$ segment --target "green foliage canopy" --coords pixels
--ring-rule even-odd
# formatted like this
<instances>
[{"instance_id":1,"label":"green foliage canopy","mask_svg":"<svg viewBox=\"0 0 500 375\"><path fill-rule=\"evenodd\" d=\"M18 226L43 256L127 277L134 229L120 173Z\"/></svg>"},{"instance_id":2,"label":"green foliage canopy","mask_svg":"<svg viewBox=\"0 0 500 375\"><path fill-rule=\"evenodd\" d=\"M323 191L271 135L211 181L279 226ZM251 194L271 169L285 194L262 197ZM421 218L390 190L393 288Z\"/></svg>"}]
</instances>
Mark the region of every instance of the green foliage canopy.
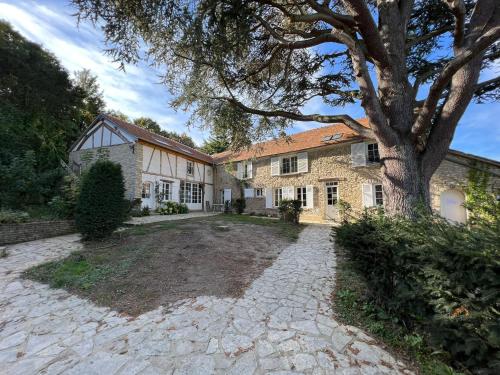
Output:
<instances>
[{"instance_id":1,"label":"green foliage canopy","mask_svg":"<svg viewBox=\"0 0 500 375\"><path fill-rule=\"evenodd\" d=\"M0 206L19 208L26 205L45 203L57 188L62 174L59 168L61 159L66 160L68 148L77 136L82 119L80 110L84 95L82 91L73 84L68 74L53 55L43 49L38 45L27 40L18 33L7 23L0 21Z\"/></svg>"}]
</instances>

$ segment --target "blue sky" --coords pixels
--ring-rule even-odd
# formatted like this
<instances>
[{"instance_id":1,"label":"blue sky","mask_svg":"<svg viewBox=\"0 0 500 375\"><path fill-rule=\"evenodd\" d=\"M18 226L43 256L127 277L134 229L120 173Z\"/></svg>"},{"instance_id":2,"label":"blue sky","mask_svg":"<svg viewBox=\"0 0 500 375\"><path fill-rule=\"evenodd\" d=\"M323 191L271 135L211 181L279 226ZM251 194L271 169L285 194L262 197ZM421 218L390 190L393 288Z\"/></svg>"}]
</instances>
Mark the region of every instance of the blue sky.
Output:
<instances>
[{"instance_id":1,"label":"blue sky","mask_svg":"<svg viewBox=\"0 0 500 375\"><path fill-rule=\"evenodd\" d=\"M42 45L57 56L67 70L71 72L87 68L99 77L99 82L104 94L108 108L119 110L133 118L145 116L155 119L164 129L187 133L200 145L208 136L208 131L196 128L187 129L186 124L189 114L171 109L168 104L170 98L167 89L159 83L158 72L143 63L135 66L127 66L125 72L118 70L118 65L102 52L105 47L102 34L88 23L82 23L77 27L75 18L71 16L74 11L67 0L0 0L0 18L9 21L16 30L29 39ZM452 145L454 149L494 159L500 160L500 103L474 104L472 102L459 124ZM365 116L362 108L358 105L345 106L342 111L324 105L320 100L314 100L304 107L303 113L321 113L325 114L346 113L356 118ZM289 133L310 129L320 125L313 123L298 123L289 129ZM483 73L481 79L492 78L500 74L500 65L498 65Z\"/></svg>"}]
</instances>

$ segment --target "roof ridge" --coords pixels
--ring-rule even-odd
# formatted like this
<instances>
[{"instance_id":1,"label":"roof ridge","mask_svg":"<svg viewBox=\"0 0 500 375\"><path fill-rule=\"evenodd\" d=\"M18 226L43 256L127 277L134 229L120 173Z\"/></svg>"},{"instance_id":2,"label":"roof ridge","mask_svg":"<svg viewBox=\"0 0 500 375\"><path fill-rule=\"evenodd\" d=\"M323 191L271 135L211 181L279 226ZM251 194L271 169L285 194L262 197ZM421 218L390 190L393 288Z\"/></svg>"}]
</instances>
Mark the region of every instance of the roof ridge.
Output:
<instances>
[{"instance_id":1,"label":"roof ridge","mask_svg":"<svg viewBox=\"0 0 500 375\"><path fill-rule=\"evenodd\" d=\"M136 124L121 119L112 115L104 113L103 116L107 117L108 118L112 121L117 121L125 123L130 126L132 126L142 131L148 132L151 136L156 137L160 137L164 139L174 143L181 147L185 147L191 150L195 151L204 155L211 158L213 156L203 152L196 148L191 147L173 139L164 136L153 132Z\"/></svg>"}]
</instances>

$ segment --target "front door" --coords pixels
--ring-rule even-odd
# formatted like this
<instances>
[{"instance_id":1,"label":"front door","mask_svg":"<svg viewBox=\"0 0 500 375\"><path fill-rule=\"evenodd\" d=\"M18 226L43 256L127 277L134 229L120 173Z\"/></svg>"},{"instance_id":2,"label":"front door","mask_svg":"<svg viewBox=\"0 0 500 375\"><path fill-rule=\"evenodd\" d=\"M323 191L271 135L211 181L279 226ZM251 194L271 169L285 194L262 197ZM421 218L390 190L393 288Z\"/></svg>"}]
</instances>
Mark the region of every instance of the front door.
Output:
<instances>
[{"instance_id":1,"label":"front door","mask_svg":"<svg viewBox=\"0 0 500 375\"><path fill-rule=\"evenodd\" d=\"M338 182L335 181L331 182L326 182L325 185L325 219L334 221L339 219L339 215L337 206L338 200Z\"/></svg>"}]
</instances>

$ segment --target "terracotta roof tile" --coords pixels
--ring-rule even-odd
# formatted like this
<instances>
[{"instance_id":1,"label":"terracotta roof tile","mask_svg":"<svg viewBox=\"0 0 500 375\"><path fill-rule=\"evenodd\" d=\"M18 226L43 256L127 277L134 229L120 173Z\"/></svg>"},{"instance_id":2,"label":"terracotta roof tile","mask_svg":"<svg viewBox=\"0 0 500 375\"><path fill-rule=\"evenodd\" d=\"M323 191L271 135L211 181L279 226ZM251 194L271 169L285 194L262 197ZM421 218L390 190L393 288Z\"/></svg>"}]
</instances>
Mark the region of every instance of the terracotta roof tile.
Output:
<instances>
[{"instance_id":1,"label":"terracotta roof tile","mask_svg":"<svg viewBox=\"0 0 500 375\"><path fill-rule=\"evenodd\" d=\"M336 144L343 143L360 139L360 134L343 124L334 124L325 126L302 132L290 135L287 139L280 139L268 141L252 145L249 149L238 152L227 151L213 155L214 161L217 163L228 161L239 161L254 158L264 157L278 154L282 154L315 148L331 144ZM341 134L341 137L336 140L328 141L324 141L325 137L332 136L336 134ZM358 119L357 121L364 126L368 127L368 123L367 119Z\"/></svg>"},{"instance_id":2,"label":"terracotta roof tile","mask_svg":"<svg viewBox=\"0 0 500 375\"><path fill-rule=\"evenodd\" d=\"M204 161L209 163L213 163L213 158L209 155L192 148L169 138L156 134L136 125L132 124L110 115L104 114L103 117L119 126L129 133L135 136L139 139L158 146L169 149L192 158Z\"/></svg>"}]
</instances>

